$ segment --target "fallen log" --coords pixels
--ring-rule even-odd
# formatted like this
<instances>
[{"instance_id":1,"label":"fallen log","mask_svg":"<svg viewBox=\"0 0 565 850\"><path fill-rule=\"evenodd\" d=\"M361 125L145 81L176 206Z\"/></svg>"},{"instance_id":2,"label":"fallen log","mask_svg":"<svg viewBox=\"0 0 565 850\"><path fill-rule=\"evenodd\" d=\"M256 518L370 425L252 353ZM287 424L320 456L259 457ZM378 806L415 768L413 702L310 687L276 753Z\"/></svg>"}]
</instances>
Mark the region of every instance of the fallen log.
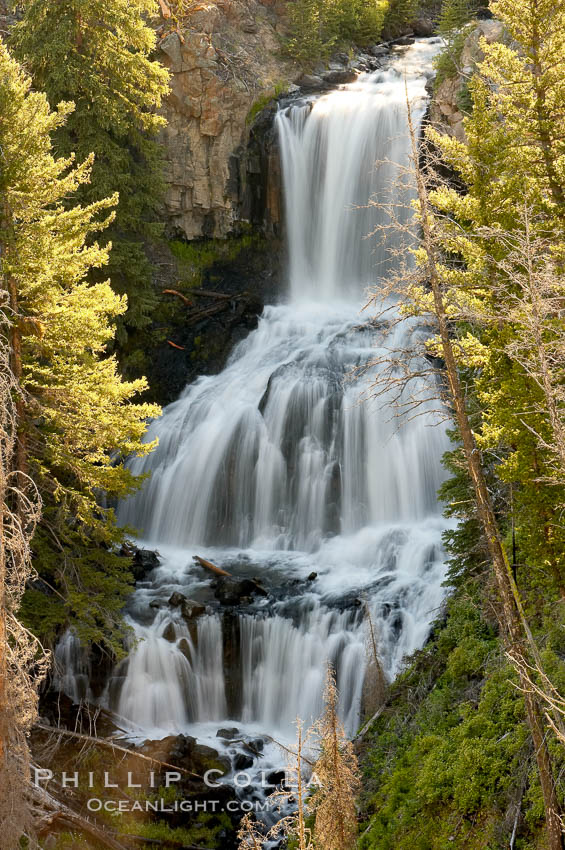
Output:
<instances>
[{"instance_id":1,"label":"fallen log","mask_svg":"<svg viewBox=\"0 0 565 850\"><path fill-rule=\"evenodd\" d=\"M177 344L171 341L172 340L167 340L167 343L172 347L176 349L184 351L185 349L185 347Z\"/></svg>"},{"instance_id":2,"label":"fallen log","mask_svg":"<svg viewBox=\"0 0 565 850\"><path fill-rule=\"evenodd\" d=\"M41 723L36 723L34 728L43 730L52 734L70 737L87 743L108 748L125 754L129 756L153 763L162 767L166 767L201 780L204 778L198 774L181 767L146 755L119 745L110 740L89 735Z\"/></svg>"},{"instance_id":3,"label":"fallen log","mask_svg":"<svg viewBox=\"0 0 565 850\"><path fill-rule=\"evenodd\" d=\"M385 704L380 706L370 719L366 722L356 735L352 738L352 742L357 742L363 739L366 734L374 723L376 722L383 712L386 706L386 702Z\"/></svg>"},{"instance_id":4,"label":"fallen log","mask_svg":"<svg viewBox=\"0 0 565 850\"><path fill-rule=\"evenodd\" d=\"M200 297L205 297L218 300L227 301L238 300L248 296L248 292L239 293L235 294L223 293L212 290L198 289L190 289L190 295ZM162 294L171 294L176 296L184 302L188 306L192 306L193 302L185 295L181 292L175 289L164 289Z\"/></svg>"},{"instance_id":5,"label":"fallen log","mask_svg":"<svg viewBox=\"0 0 565 850\"><path fill-rule=\"evenodd\" d=\"M162 294L172 294L176 296L180 299L188 306L192 306L192 301L188 298L182 293L177 290L173 289L164 289Z\"/></svg>"},{"instance_id":6,"label":"fallen log","mask_svg":"<svg viewBox=\"0 0 565 850\"><path fill-rule=\"evenodd\" d=\"M218 303L191 313L190 312L184 324L188 326L195 324L201 320L217 314L228 309L230 305L230 301L223 300Z\"/></svg>"},{"instance_id":7,"label":"fallen log","mask_svg":"<svg viewBox=\"0 0 565 850\"><path fill-rule=\"evenodd\" d=\"M76 830L91 836L97 844L110 850L127 850L127 847L103 826L95 823L88 818L79 814L51 795L47 790L34 784L31 788L36 817L36 828L39 838L52 832L54 827L57 822L64 828Z\"/></svg>"},{"instance_id":8,"label":"fallen log","mask_svg":"<svg viewBox=\"0 0 565 850\"><path fill-rule=\"evenodd\" d=\"M217 575L228 577L232 577L230 573L218 567L211 562L199 556L195 555L193 559L196 563L204 568L209 570Z\"/></svg>"},{"instance_id":9,"label":"fallen log","mask_svg":"<svg viewBox=\"0 0 565 850\"><path fill-rule=\"evenodd\" d=\"M213 299L230 301L231 300L237 300L247 296L247 292L235 294L228 294L210 290L196 289L190 289L191 294L200 297L208 297Z\"/></svg>"}]
</instances>

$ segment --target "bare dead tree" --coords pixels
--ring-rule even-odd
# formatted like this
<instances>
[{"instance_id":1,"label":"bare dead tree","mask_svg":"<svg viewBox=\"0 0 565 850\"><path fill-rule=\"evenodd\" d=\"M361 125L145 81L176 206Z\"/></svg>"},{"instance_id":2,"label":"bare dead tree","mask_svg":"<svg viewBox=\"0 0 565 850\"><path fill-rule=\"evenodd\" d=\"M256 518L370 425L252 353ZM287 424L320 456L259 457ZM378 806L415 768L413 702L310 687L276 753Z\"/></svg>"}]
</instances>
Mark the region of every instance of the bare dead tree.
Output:
<instances>
[{"instance_id":1,"label":"bare dead tree","mask_svg":"<svg viewBox=\"0 0 565 850\"><path fill-rule=\"evenodd\" d=\"M270 829L266 829L248 813L243 819L238 833L239 850L262 850L267 842L290 838L295 841L298 850L314 850L311 831L306 825L306 816L311 808L307 795L307 785L305 781L305 765L311 766L312 761L305 757L305 750L309 748L312 733L311 729L304 731L303 721L296 719L297 735L296 751L282 746L287 758L286 780L284 784L271 795L274 810L281 816Z\"/></svg>"},{"instance_id":2,"label":"bare dead tree","mask_svg":"<svg viewBox=\"0 0 565 850\"><path fill-rule=\"evenodd\" d=\"M3 311L0 315L0 822L2 826L2 846L9 850L20 846L21 837L26 836L30 847L34 841L34 827L31 803L30 757L28 735L37 717L38 686L47 671L48 655L39 642L19 621L18 612L27 581L32 573L30 543L41 512L41 500L34 484L18 462L18 409L22 396L22 390L12 368L11 323ZM9 303L8 294L3 292L5 303Z\"/></svg>"},{"instance_id":3,"label":"bare dead tree","mask_svg":"<svg viewBox=\"0 0 565 850\"><path fill-rule=\"evenodd\" d=\"M316 813L315 824L315 842L318 850L353 850L357 836L357 817L355 799L360 786L357 762L352 743L348 740L338 714L338 696L333 667L328 665L324 695L325 708L324 713L316 725L316 730L319 737L320 753L315 765L316 788L312 798L312 806Z\"/></svg>"}]
</instances>

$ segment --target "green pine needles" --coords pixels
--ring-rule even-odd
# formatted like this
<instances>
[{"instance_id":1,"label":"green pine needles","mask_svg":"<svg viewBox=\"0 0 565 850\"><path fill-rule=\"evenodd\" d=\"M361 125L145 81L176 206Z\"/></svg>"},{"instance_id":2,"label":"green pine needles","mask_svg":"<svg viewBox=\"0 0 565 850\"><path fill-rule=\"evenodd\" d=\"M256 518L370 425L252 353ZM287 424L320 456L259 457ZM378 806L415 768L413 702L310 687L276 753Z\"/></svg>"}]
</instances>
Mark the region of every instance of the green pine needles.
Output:
<instances>
[{"instance_id":1,"label":"green pine needles","mask_svg":"<svg viewBox=\"0 0 565 850\"><path fill-rule=\"evenodd\" d=\"M55 156L50 138L62 135L73 106L65 102L52 112L44 94L31 91L31 83L0 41L0 150L3 154L0 175L0 272L5 313L10 319L11 367L21 389L17 402L18 433L16 467L20 475L29 475L38 487L43 504L42 522L32 542L34 565L40 577L24 597L23 618L41 638L49 640L64 626L72 624L81 638L120 649L121 610L131 585L129 561L113 553L122 536L111 509L100 506L101 492L111 501L131 493L139 483L119 461L130 455L147 453L153 446L142 442L147 418L159 414L154 405L133 403L136 395L146 389L146 380L122 381L115 358L106 355L115 331L115 319L126 311L126 298L115 293L101 271L108 263L108 248L100 246L94 237L113 223L115 196L80 206L76 196L88 192L93 156L75 165L73 158ZM93 271L101 278L92 283Z\"/></svg>"},{"instance_id":2,"label":"green pine needles","mask_svg":"<svg viewBox=\"0 0 565 850\"><path fill-rule=\"evenodd\" d=\"M296 0L288 5L290 34L286 46L287 52L304 66L308 67L329 56L333 50L350 47L353 43L361 47L379 41L386 11L388 7L388 0Z\"/></svg>"},{"instance_id":3,"label":"green pine needles","mask_svg":"<svg viewBox=\"0 0 565 850\"><path fill-rule=\"evenodd\" d=\"M78 197L82 203L97 202L117 191L120 197L116 217L105 235L113 244L108 270L114 290L128 296L127 310L119 323L118 343L125 344L128 329L145 327L149 322L156 298L153 288L147 246L161 234L157 211L163 192L161 156L155 136L165 121L155 113L168 89L168 72L150 56L155 47L155 34L148 21L157 11L157 2L150 0L25 0L23 20L14 28L12 40L14 51L31 75L35 87L45 92L53 109L61 102L73 102L75 107L65 123L57 128L54 135L54 147L59 155L68 156L73 152L80 162L93 152L95 156L90 179L79 187Z\"/></svg>"}]
</instances>

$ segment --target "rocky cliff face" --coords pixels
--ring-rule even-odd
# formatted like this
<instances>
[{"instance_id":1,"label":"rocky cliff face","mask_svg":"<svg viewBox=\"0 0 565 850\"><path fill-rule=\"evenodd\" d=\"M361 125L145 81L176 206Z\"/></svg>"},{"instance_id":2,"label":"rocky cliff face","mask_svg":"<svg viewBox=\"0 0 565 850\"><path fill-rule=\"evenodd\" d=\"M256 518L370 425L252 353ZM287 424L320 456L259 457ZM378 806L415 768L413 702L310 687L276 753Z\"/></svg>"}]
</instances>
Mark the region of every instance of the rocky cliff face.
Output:
<instances>
[{"instance_id":1,"label":"rocky cliff face","mask_svg":"<svg viewBox=\"0 0 565 850\"><path fill-rule=\"evenodd\" d=\"M504 33L504 28L501 22L494 20L483 20L477 22L475 26L470 28L459 55L453 56L455 74L446 77L435 89L430 107L430 119L432 123L450 135L462 141L466 140L463 122L465 109L466 87L477 65L485 57L481 48L481 41L483 37L488 44L502 40Z\"/></svg>"},{"instance_id":2,"label":"rocky cliff face","mask_svg":"<svg viewBox=\"0 0 565 850\"><path fill-rule=\"evenodd\" d=\"M171 91L163 110L169 124L163 132L163 141L166 153L166 214L168 231L190 240L205 237L225 237L233 231L235 221L259 215L257 206L249 196L258 181L258 174L268 184L269 174L265 173L265 165L245 151L249 133L249 112L260 97L265 100L278 89L284 88L297 72L296 67L280 55L280 40L283 30L282 7L277 0L220 0L216 3L202 6L189 17L186 29L166 32L159 43L161 60L171 70ZM267 227L276 227L280 216L278 192L263 187L266 208L260 212Z\"/></svg>"}]
</instances>

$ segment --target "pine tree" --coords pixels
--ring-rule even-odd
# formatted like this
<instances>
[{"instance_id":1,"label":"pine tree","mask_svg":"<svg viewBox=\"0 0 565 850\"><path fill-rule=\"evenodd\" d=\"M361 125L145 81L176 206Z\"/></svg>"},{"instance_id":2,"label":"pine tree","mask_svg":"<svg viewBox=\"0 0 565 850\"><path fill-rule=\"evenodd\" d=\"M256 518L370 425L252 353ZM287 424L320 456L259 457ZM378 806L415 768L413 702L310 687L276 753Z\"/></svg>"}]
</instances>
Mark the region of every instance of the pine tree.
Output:
<instances>
[{"instance_id":1,"label":"pine tree","mask_svg":"<svg viewBox=\"0 0 565 850\"><path fill-rule=\"evenodd\" d=\"M524 605L513 574L496 515L478 442L469 419L466 393L461 380L457 352L460 346L465 351L465 341L454 340L450 332L450 322L453 317L452 305L457 305L457 292L452 285L455 278L450 268L442 263L442 249L454 251L454 240L442 238L441 225L433 210L432 199L437 193L430 194L422 169L418 165L418 145L409 110L408 118L417 186L417 207L422 229L422 246L416 253L426 284L420 289L430 289L429 296L424 295L438 326L437 351L442 356L449 396L462 445L462 452L472 485L478 517L492 566L498 594L497 616L507 649L520 662L516 665L524 698L529 729L532 739L543 797L548 841L551 850L561 850L563 846L559 808L549 751L543 728L539 703L529 688L521 663L530 661L543 669L540 653L525 614ZM441 138L436 133L431 135L441 144Z\"/></svg>"},{"instance_id":2,"label":"pine tree","mask_svg":"<svg viewBox=\"0 0 565 850\"><path fill-rule=\"evenodd\" d=\"M359 7L355 38L356 43L363 47L378 42L381 37L385 16L388 6L387 0L359 0L358 7Z\"/></svg>"},{"instance_id":3,"label":"pine tree","mask_svg":"<svg viewBox=\"0 0 565 850\"><path fill-rule=\"evenodd\" d=\"M418 0L389 0L388 7L384 21L384 31L387 38L394 38L405 32L408 26L417 16L418 9L419 5Z\"/></svg>"},{"instance_id":4,"label":"pine tree","mask_svg":"<svg viewBox=\"0 0 565 850\"><path fill-rule=\"evenodd\" d=\"M388 0L296 0L288 5L290 35L287 44L287 51L305 67L312 66L315 62L328 56L332 50L339 47L348 48L354 44L362 46L379 41Z\"/></svg>"},{"instance_id":5,"label":"pine tree","mask_svg":"<svg viewBox=\"0 0 565 850\"><path fill-rule=\"evenodd\" d=\"M286 45L287 52L304 67L308 68L317 61L327 56L331 50L333 43L331 39L328 40L324 31L325 27L325 3L321 0L296 0L288 4L289 36Z\"/></svg>"},{"instance_id":6,"label":"pine tree","mask_svg":"<svg viewBox=\"0 0 565 850\"><path fill-rule=\"evenodd\" d=\"M112 553L121 536L110 508L100 507L98 494L105 492L110 500L125 495L136 487L135 479L118 461L131 454L147 452L152 447L142 443L146 417L158 414L154 406L132 403L133 397L147 386L143 378L127 383L120 379L115 358L106 356L114 334L113 321L126 310L126 299L114 293L108 281L89 283L92 270L100 270L108 262L108 246L102 247L92 238L111 222L116 198L103 199L84 207L72 202L80 188L89 182L93 157L75 166L72 158L55 158L50 137L62 128L73 106L65 103L52 112L44 95L30 91L30 82L0 44L0 149L2 153L0 235L2 253L0 270L8 291L11 329L12 369L22 391L16 403L19 421L16 462L21 474L29 474L39 488L44 503L43 520L33 540L34 562L43 582L29 590L23 605L28 619L42 636L52 637L56 629L73 622L83 639L119 643L119 631L113 635L130 582L127 560Z\"/></svg>"},{"instance_id":7,"label":"pine tree","mask_svg":"<svg viewBox=\"0 0 565 850\"><path fill-rule=\"evenodd\" d=\"M471 0L443 0L441 10L438 29L441 35L450 40L464 25L470 21L474 14L474 9Z\"/></svg>"},{"instance_id":8,"label":"pine tree","mask_svg":"<svg viewBox=\"0 0 565 850\"><path fill-rule=\"evenodd\" d=\"M119 203L115 220L106 235L114 243L108 268L114 290L128 296L128 310L120 321L119 343L126 345L126 328L140 328L149 324L155 300L146 246L160 234L157 210L162 194L161 156L155 137L164 122L155 112L168 88L168 73L150 55L155 45L155 34L147 22L158 8L154 0L24 0L24 18L14 29L12 41L17 56L32 76L34 86L46 93L53 109L61 102L74 102L75 108L65 123L56 128L53 139L58 155L67 156L74 152L80 162L93 152L96 156L89 181L81 183L77 194L82 203L97 202L118 191Z\"/></svg>"},{"instance_id":9,"label":"pine tree","mask_svg":"<svg viewBox=\"0 0 565 850\"><path fill-rule=\"evenodd\" d=\"M475 392L482 409L482 424L477 436L482 449L495 451L498 457L497 476L514 487L513 513L521 562L531 566L519 576L526 588L545 583L551 593L565 593L565 539L560 518L565 495L562 484L546 485L555 472L555 453L550 445L559 439L559 409L549 397L561 381L558 364L559 336L555 302L563 288L562 275L565 174L565 47L559 33L565 24L565 4L534 0L515 3L501 1L493 9L507 27L509 38L503 42L482 45L485 57L469 87L473 103L472 115L466 120L467 144L434 133L430 134L445 160L459 173L468 190L464 195L445 186L430 196L443 218L443 248L460 261L448 273L453 298L452 313L473 319L459 345L459 364L476 370ZM534 322L535 301L548 302L548 279L551 283L554 319L548 314ZM543 243L530 274L523 274L527 264L525 246ZM551 360L543 366L539 358L545 353Z\"/></svg>"}]
</instances>

